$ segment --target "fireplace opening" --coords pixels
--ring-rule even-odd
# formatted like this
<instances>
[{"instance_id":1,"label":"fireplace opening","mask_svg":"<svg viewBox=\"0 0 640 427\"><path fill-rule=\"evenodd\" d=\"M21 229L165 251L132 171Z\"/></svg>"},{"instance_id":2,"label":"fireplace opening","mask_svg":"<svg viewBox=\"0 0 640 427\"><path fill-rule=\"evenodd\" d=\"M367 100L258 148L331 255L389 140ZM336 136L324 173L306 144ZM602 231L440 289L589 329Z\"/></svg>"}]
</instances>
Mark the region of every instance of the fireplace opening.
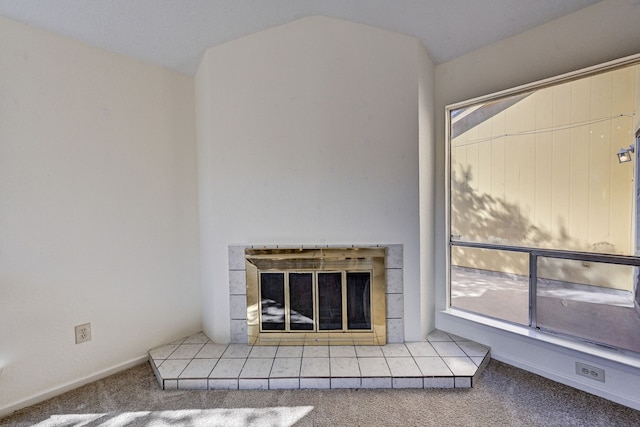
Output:
<instances>
[{"instance_id":1,"label":"fireplace opening","mask_svg":"<svg viewBox=\"0 0 640 427\"><path fill-rule=\"evenodd\" d=\"M386 289L384 264L385 248L348 248L344 249L246 249L245 254L247 278L247 326L249 343L258 345L291 344L339 344L382 345L386 343L385 293Z\"/></svg>"},{"instance_id":2,"label":"fireplace opening","mask_svg":"<svg viewBox=\"0 0 640 427\"><path fill-rule=\"evenodd\" d=\"M341 272L317 272L313 273L297 272L282 273L268 272L259 273L261 329L267 331L315 331L340 330L371 330L370 284L371 272L357 272L343 271Z\"/></svg>"}]
</instances>

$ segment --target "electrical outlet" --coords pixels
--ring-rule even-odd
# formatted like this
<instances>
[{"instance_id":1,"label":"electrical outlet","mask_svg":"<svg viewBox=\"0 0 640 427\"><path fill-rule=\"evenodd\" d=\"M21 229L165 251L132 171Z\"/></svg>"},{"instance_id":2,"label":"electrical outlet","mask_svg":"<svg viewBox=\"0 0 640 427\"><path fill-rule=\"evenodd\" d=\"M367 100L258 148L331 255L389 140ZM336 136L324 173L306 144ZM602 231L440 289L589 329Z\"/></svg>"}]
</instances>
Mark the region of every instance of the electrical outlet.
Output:
<instances>
[{"instance_id":1,"label":"electrical outlet","mask_svg":"<svg viewBox=\"0 0 640 427\"><path fill-rule=\"evenodd\" d=\"M91 339L91 326L90 322L85 324L79 325L75 327L75 338L76 344L78 344L92 340Z\"/></svg>"},{"instance_id":2,"label":"electrical outlet","mask_svg":"<svg viewBox=\"0 0 640 427\"><path fill-rule=\"evenodd\" d=\"M580 362L576 362L576 373L581 376L605 383L605 373L604 369L599 368L588 365Z\"/></svg>"}]
</instances>

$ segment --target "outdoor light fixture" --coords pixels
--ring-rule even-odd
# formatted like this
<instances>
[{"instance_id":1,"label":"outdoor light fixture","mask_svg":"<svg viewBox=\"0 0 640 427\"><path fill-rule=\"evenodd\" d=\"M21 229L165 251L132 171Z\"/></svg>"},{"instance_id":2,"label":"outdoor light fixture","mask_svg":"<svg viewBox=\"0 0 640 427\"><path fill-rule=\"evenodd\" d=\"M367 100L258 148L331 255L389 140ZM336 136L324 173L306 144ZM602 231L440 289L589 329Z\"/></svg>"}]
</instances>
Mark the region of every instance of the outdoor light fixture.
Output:
<instances>
[{"instance_id":1,"label":"outdoor light fixture","mask_svg":"<svg viewBox=\"0 0 640 427\"><path fill-rule=\"evenodd\" d=\"M633 144L628 147L629 148L624 148L620 149L617 153L618 160L620 164L621 163L630 162L632 159L631 153L634 153L634 146Z\"/></svg>"}]
</instances>

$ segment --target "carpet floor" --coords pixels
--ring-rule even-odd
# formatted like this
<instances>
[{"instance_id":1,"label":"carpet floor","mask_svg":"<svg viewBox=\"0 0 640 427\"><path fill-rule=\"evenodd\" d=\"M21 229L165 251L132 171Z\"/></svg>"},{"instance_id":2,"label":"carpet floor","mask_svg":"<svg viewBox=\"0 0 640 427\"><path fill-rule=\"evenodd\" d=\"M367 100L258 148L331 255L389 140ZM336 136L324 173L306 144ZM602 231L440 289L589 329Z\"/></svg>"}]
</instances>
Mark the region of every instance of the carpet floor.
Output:
<instances>
[{"instance_id":1,"label":"carpet floor","mask_svg":"<svg viewBox=\"0 0 640 427\"><path fill-rule=\"evenodd\" d=\"M0 425L13 426L290 426L605 426L640 426L640 412L496 361L492 359L472 389L382 389L222 391L161 391L148 362L22 410L0 420Z\"/></svg>"}]
</instances>

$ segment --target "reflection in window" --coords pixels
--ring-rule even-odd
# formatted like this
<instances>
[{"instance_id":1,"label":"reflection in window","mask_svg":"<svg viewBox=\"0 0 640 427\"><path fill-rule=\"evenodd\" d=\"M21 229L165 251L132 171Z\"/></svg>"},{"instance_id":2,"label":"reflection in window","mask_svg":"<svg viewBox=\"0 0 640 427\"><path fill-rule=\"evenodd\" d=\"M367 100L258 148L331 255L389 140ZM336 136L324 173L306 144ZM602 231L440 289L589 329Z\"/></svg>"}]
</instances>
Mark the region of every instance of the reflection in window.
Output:
<instances>
[{"instance_id":1,"label":"reflection in window","mask_svg":"<svg viewBox=\"0 0 640 427\"><path fill-rule=\"evenodd\" d=\"M463 108L451 121L451 234L464 241L482 242L598 253L633 254L633 167L631 163L619 164L616 153L634 143L634 115L639 92L636 84L639 66L633 66L544 88L531 92Z\"/></svg>"},{"instance_id":2,"label":"reflection in window","mask_svg":"<svg viewBox=\"0 0 640 427\"><path fill-rule=\"evenodd\" d=\"M262 330L285 330L285 304L284 281L284 273L261 273L260 279Z\"/></svg>"},{"instance_id":3,"label":"reflection in window","mask_svg":"<svg viewBox=\"0 0 640 427\"><path fill-rule=\"evenodd\" d=\"M349 329L362 329L366 330L371 329L370 289L370 273L366 272L348 272L346 276L347 278L347 316Z\"/></svg>"},{"instance_id":4,"label":"reflection in window","mask_svg":"<svg viewBox=\"0 0 640 427\"><path fill-rule=\"evenodd\" d=\"M334 272L260 272L260 295L261 331L316 331L320 330L331 331L372 330L371 284L371 271L340 271Z\"/></svg>"},{"instance_id":5,"label":"reflection in window","mask_svg":"<svg viewBox=\"0 0 640 427\"><path fill-rule=\"evenodd\" d=\"M451 306L491 317L509 321L523 325L529 325L529 276L528 254L524 253L453 246L451 250ZM481 267L473 269L458 266L467 263L472 263Z\"/></svg>"},{"instance_id":6,"label":"reflection in window","mask_svg":"<svg viewBox=\"0 0 640 427\"><path fill-rule=\"evenodd\" d=\"M537 300L537 325L541 328L640 353L640 318L636 309L632 289L637 276L637 267L614 264L539 257L538 261Z\"/></svg>"},{"instance_id":7,"label":"reflection in window","mask_svg":"<svg viewBox=\"0 0 640 427\"><path fill-rule=\"evenodd\" d=\"M319 330L337 330L342 329L342 273L318 273L318 294L319 316Z\"/></svg>"},{"instance_id":8,"label":"reflection in window","mask_svg":"<svg viewBox=\"0 0 640 427\"><path fill-rule=\"evenodd\" d=\"M290 330L314 330L313 317L313 273L289 273L290 310Z\"/></svg>"}]
</instances>

